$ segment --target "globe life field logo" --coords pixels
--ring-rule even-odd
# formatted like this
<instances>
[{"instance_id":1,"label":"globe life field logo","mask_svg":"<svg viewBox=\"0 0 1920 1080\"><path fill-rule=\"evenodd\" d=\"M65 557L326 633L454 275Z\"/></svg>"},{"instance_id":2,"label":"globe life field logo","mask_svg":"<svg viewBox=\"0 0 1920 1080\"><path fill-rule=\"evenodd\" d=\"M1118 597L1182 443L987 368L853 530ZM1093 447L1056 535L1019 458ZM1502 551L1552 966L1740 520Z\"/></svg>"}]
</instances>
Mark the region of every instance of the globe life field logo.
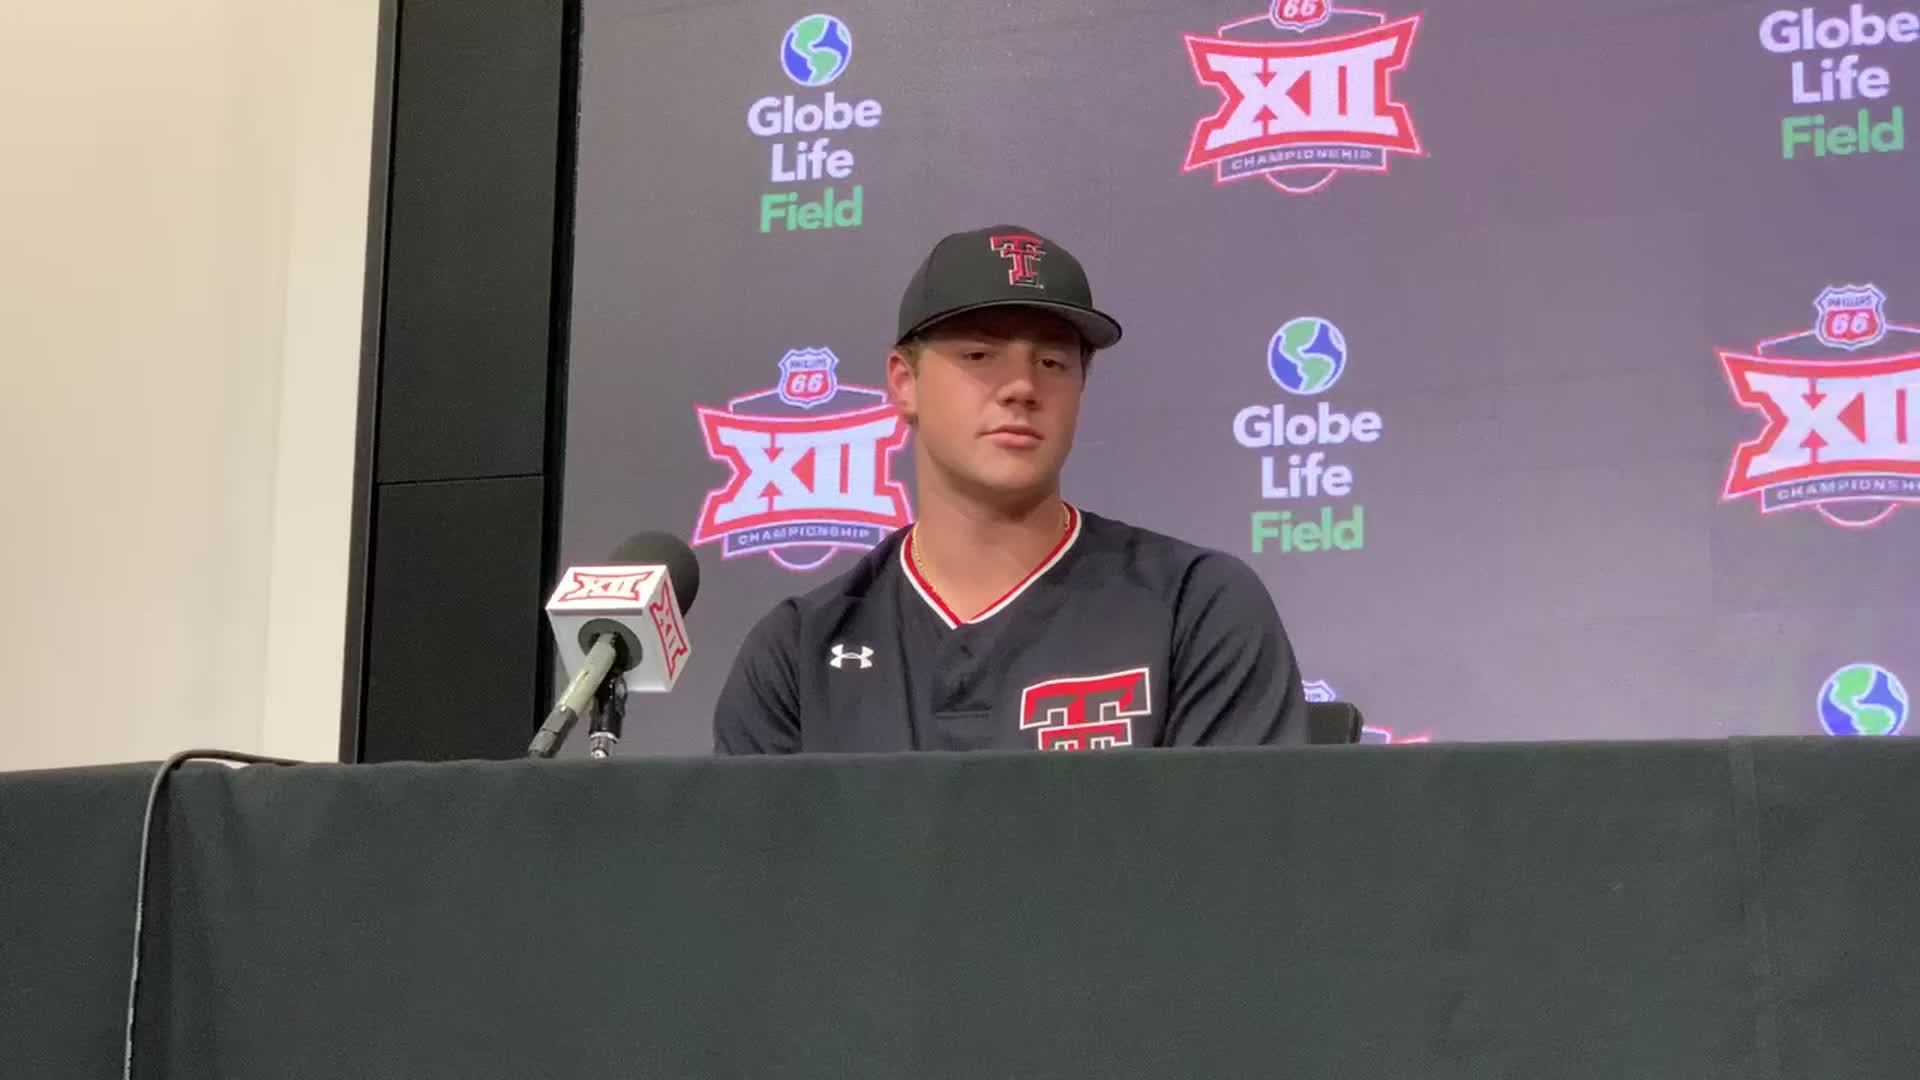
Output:
<instances>
[{"instance_id":1,"label":"globe life field logo","mask_svg":"<svg viewBox=\"0 0 1920 1080\"><path fill-rule=\"evenodd\" d=\"M816 88L828 85L844 72L851 60L852 50L851 33L843 22L835 16L816 14L804 17L790 27L783 39L781 47L782 66L790 78L802 87Z\"/></svg>"},{"instance_id":2,"label":"globe life field logo","mask_svg":"<svg viewBox=\"0 0 1920 1080\"><path fill-rule=\"evenodd\" d=\"M763 234L855 228L864 222L864 187L858 183L848 184L855 174L856 158L852 148L835 143L849 134L878 127L884 110L878 100L845 100L829 90L819 97L788 95L759 97L746 112L749 132L769 141L769 184L806 186L798 190L786 189L763 193L758 204L758 231ZM853 54L853 34L844 21L832 15L812 14L795 21L780 39L780 68L795 85L808 90L823 88L839 79L850 67Z\"/></svg>"},{"instance_id":3,"label":"globe life field logo","mask_svg":"<svg viewBox=\"0 0 1920 1080\"><path fill-rule=\"evenodd\" d=\"M1821 687L1817 708L1820 723L1827 733L1839 736L1884 736L1897 734L1902 731L1910 713L1910 699L1903 684L1892 672L1876 664L1854 662L1835 671Z\"/></svg>"},{"instance_id":4,"label":"globe life field logo","mask_svg":"<svg viewBox=\"0 0 1920 1080\"><path fill-rule=\"evenodd\" d=\"M1344 336L1336 326L1327 320L1315 317L1293 319L1281 327L1270 340L1268 348L1268 368L1275 382L1290 392L1299 395L1315 395L1331 387L1345 371L1346 345Z\"/></svg>"},{"instance_id":5,"label":"globe life field logo","mask_svg":"<svg viewBox=\"0 0 1920 1080\"><path fill-rule=\"evenodd\" d=\"M1256 510L1250 515L1250 551L1254 554L1362 550L1365 544L1365 510L1357 504L1340 507L1324 500L1343 500L1352 496L1356 478L1352 466L1329 459L1356 444L1374 444L1382 435L1382 417L1375 411L1343 412L1321 399L1308 408L1302 403L1245 406L1233 418L1233 435L1239 446L1260 452L1260 496L1265 502L1282 504L1279 508ZM1266 371L1281 390L1298 398L1318 397L1334 388L1347 370L1349 355L1346 336L1334 322L1316 315L1289 319L1274 332L1266 348Z\"/></svg>"},{"instance_id":6,"label":"globe life field logo","mask_svg":"<svg viewBox=\"0 0 1920 1080\"><path fill-rule=\"evenodd\" d=\"M1771 11L1759 21L1758 43L1770 54L1791 58L1786 71L1790 103L1797 111L1782 118L1780 132L1781 158L1789 160L1900 152L1905 149L1903 107L1888 100L1895 87L1888 67L1870 62L1888 50L1920 43L1920 13L1905 11L1885 13L1869 11L1865 3L1852 3L1843 14L1824 13L1812 6ZM1805 112L1803 106L1839 106L1833 111Z\"/></svg>"}]
</instances>

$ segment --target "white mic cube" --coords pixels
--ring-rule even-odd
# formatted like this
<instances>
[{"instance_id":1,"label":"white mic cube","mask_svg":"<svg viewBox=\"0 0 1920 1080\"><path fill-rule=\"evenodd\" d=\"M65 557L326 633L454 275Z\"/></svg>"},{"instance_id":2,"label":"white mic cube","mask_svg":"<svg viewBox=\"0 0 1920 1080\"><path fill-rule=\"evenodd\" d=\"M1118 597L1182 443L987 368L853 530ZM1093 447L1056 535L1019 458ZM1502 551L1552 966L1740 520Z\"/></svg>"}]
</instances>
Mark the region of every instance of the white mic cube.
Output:
<instances>
[{"instance_id":1,"label":"white mic cube","mask_svg":"<svg viewBox=\"0 0 1920 1080\"><path fill-rule=\"evenodd\" d=\"M588 642L582 643L582 632L601 622L603 632L618 633L627 641L633 663L624 676L629 691L663 692L672 689L691 654L682 611L666 567L659 565L570 566L545 605L564 667L570 678L581 666L596 631L587 633Z\"/></svg>"}]
</instances>

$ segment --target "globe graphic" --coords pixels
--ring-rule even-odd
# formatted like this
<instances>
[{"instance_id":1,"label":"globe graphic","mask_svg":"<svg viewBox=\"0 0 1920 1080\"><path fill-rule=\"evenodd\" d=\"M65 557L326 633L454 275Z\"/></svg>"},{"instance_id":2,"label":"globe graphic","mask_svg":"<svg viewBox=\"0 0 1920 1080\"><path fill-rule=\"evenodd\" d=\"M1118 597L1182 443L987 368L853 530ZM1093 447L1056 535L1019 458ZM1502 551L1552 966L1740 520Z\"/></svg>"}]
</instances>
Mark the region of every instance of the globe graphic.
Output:
<instances>
[{"instance_id":1,"label":"globe graphic","mask_svg":"<svg viewBox=\"0 0 1920 1080\"><path fill-rule=\"evenodd\" d=\"M1910 700L1904 686L1890 671L1875 664L1859 663L1843 667L1828 678L1821 690L1819 708L1821 723L1829 734L1847 736L1881 736L1897 734L1903 727L1909 714Z\"/></svg>"},{"instance_id":2,"label":"globe graphic","mask_svg":"<svg viewBox=\"0 0 1920 1080\"><path fill-rule=\"evenodd\" d=\"M850 62L852 46L850 31L842 20L832 15L814 14L800 19L791 26L784 37L781 51L782 65L785 72L795 83L807 87L826 86L842 74Z\"/></svg>"},{"instance_id":3,"label":"globe graphic","mask_svg":"<svg viewBox=\"0 0 1920 1080\"><path fill-rule=\"evenodd\" d=\"M1343 334L1333 323L1323 318L1309 316L1292 319L1281 326L1271 338L1268 349L1268 366L1273 379L1284 389L1294 394L1307 395L1319 394L1333 386L1344 372L1348 350Z\"/></svg>"}]
</instances>

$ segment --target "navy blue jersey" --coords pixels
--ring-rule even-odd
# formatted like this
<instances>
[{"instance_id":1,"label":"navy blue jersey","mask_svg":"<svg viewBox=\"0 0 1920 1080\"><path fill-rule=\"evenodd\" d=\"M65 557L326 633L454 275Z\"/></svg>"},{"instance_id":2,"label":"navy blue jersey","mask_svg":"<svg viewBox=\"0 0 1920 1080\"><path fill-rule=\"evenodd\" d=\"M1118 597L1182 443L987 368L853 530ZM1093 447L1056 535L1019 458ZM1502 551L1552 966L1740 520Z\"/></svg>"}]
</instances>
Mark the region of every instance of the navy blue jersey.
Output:
<instances>
[{"instance_id":1,"label":"navy blue jersey","mask_svg":"<svg viewBox=\"0 0 1920 1080\"><path fill-rule=\"evenodd\" d=\"M1249 567L1231 556L1070 508L1067 533L1046 560L999 602L970 619L961 619L936 595L909 559L909 528L896 532L835 581L778 605L749 632L716 705L715 746L722 754L1000 749L1084 750L1134 746L1252 745L1306 742L1306 707L1294 656L1268 591Z\"/></svg>"}]
</instances>

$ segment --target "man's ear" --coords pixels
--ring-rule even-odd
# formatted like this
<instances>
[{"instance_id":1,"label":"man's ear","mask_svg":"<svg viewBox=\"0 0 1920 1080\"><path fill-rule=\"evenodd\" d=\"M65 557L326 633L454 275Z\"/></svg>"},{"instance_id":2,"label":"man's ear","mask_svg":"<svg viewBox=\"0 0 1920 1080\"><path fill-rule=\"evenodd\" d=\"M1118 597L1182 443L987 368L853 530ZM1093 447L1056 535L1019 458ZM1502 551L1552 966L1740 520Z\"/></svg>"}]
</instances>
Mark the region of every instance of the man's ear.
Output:
<instances>
[{"instance_id":1,"label":"man's ear","mask_svg":"<svg viewBox=\"0 0 1920 1080\"><path fill-rule=\"evenodd\" d=\"M916 362L897 349L890 352L888 356L886 378L889 397L897 412L911 425L917 421L917 377Z\"/></svg>"}]
</instances>

